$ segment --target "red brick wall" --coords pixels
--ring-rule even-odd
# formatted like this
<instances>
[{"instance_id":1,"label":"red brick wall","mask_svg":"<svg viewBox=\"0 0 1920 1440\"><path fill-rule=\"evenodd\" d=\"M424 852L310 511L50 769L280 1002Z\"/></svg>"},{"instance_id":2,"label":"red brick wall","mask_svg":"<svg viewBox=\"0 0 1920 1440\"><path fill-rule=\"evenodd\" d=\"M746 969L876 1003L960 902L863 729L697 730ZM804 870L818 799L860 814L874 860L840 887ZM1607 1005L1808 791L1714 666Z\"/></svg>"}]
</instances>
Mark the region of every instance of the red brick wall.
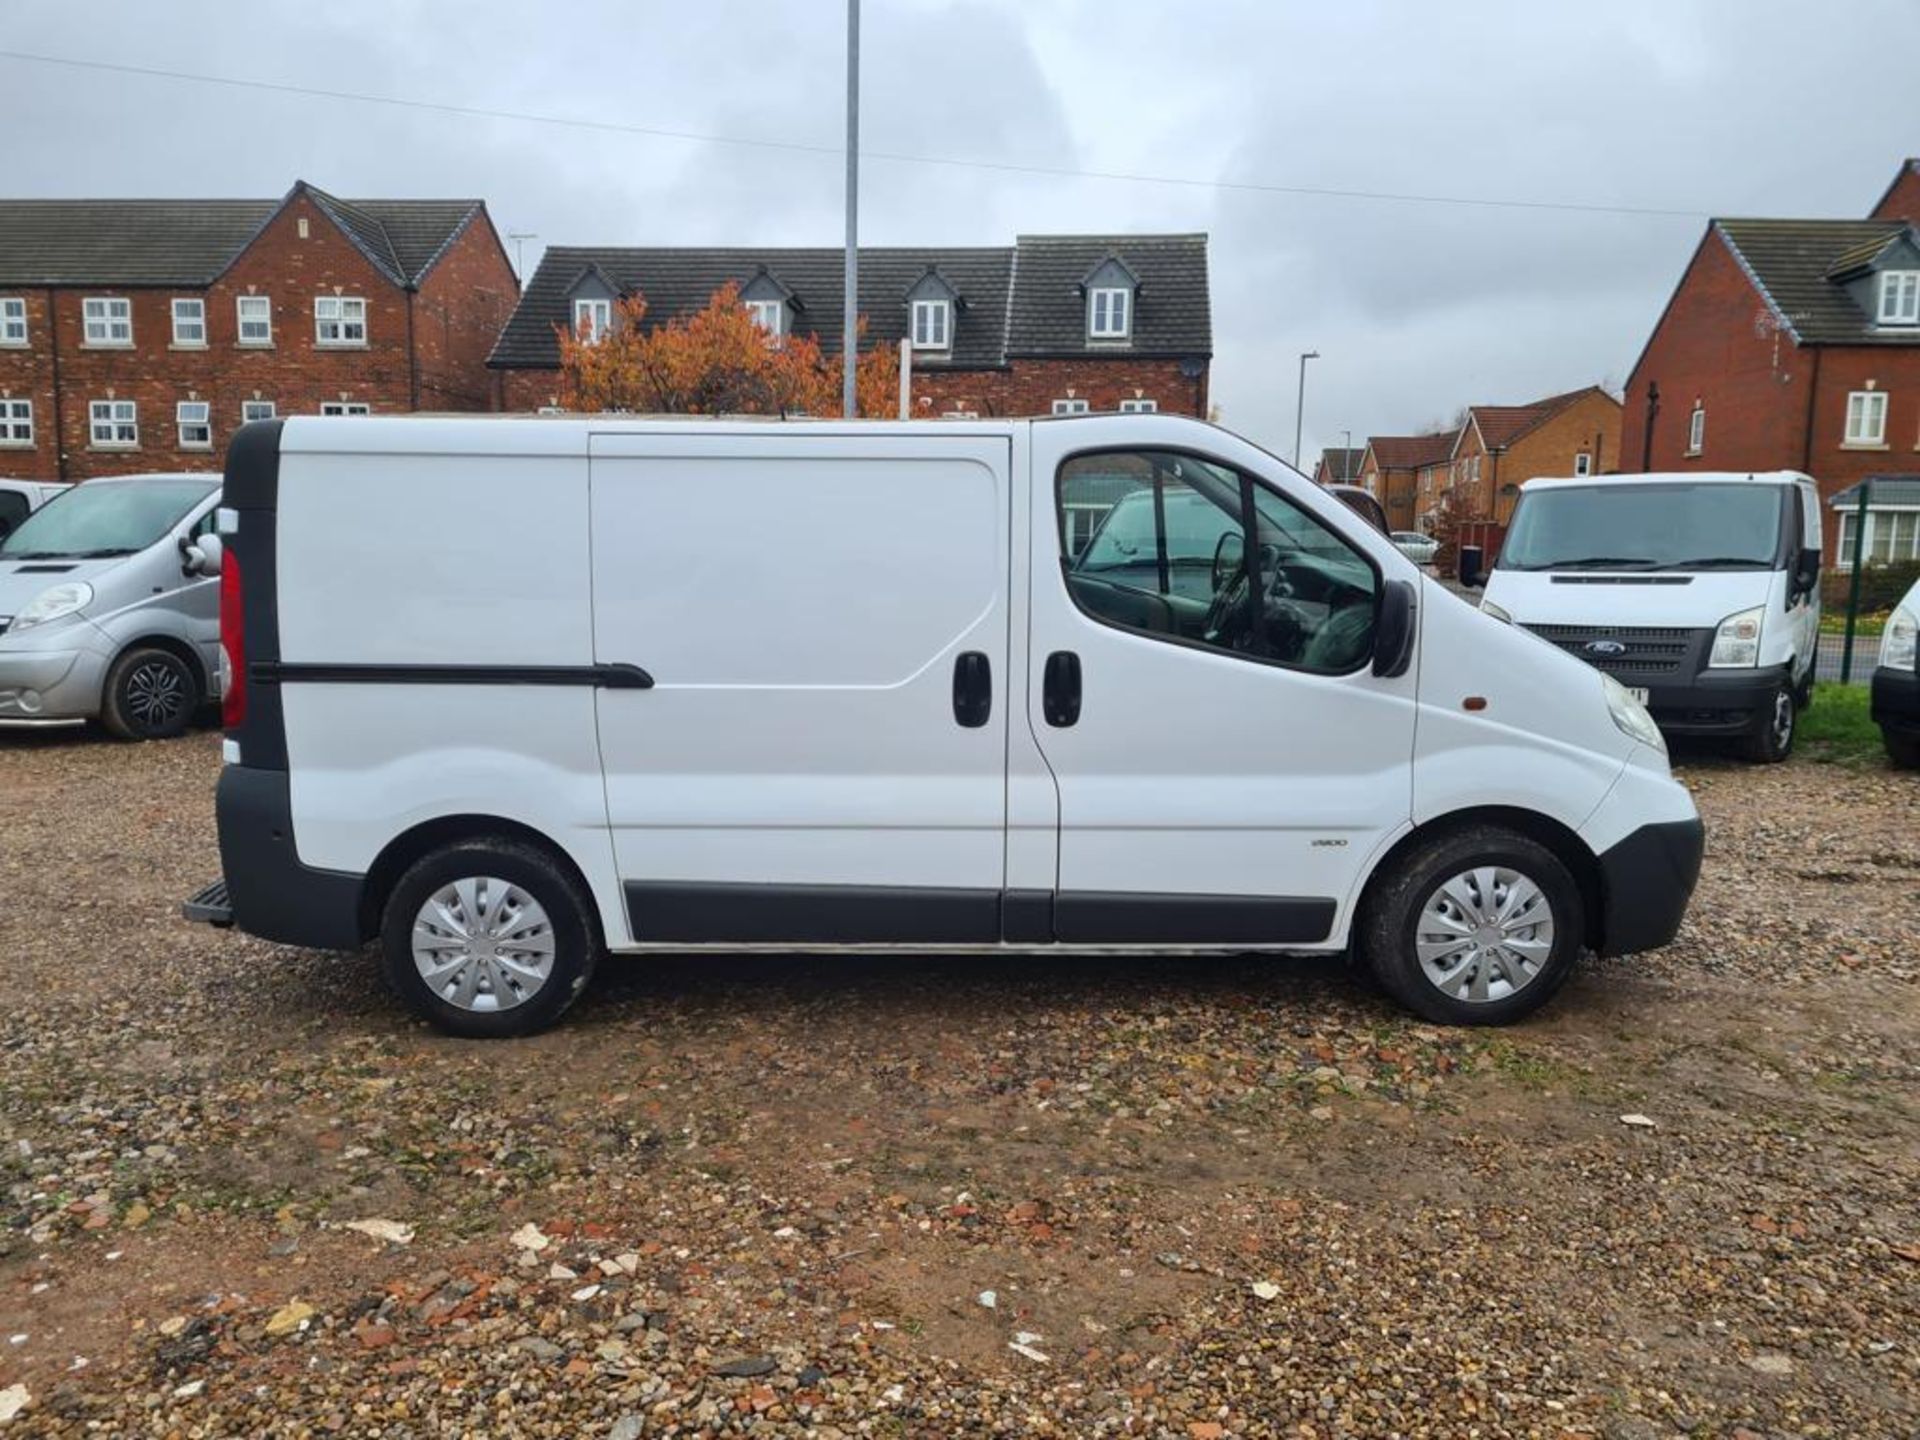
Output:
<instances>
[{"instance_id":1,"label":"red brick wall","mask_svg":"<svg viewBox=\"0 0 1920 1440\"><path fill-rule=\"evenodd\" d=\"M1629 382L1620 433L1621 470L1804 470L1816 477L1825 498L1869 474L1910 473L1920 466L1920 347L1800 347L1784 334L1756 336L1753 318L1763 302L1716 236L1710 235L1688 271ZM1857 449L1843 446L1848 392L1871 387L1889 393L1885 448ZM1658 381L1661 397L1649 467L1641 464L1647 381ZM1698 456L1686 454L1689 416L1697 397L1707 408L1704 443ZM1837 545L1837 521L1827 512L1828 553Z\"/></svg>"},{"instance_id":2,"label":"red brick wall","mask_svg":"<svg viewBox=\"0 0 1920 1440\"><path fill-rule=\"evenodd\" d=\"M56 479L64 450L67 479L150 470L219 470L246 398L273 401L281 416L317 413L323 401L365 402L377 414L416 408L484 410L490 405L484 359L517 295L509 265L484 219L468 227L424 283L414 316L420 359L417 408L408 338L409 293L389 279L308 199L302 195L278 213L226 272L205 289L83 286L29 294L30 352L0 349L0 391L34 384L36 445L31 452L0 448L0 473ZM367 344L333 349L316 343L314 297L339 293L367 300ZM117 296L132 301L133 348L91 348L83 345L82 301L89 296ZM130 398L138 406L139 443L136 449L97 449L89 441L89 401ZM194 350L171 345L171 300L196 296L205 300L207 345ZM238 345L237 298L265 294L272 302L272 344L260 348ZM212 450L182 449L177 442L176 403L201 399L211 404ZM62 415L57 438L51 385L53 337L45 311L51 303L56 319Z\"/></svg>"},{"instance_id":3,"label":"red brick wall","mask_svg":"<svg viewBox=\"0 0 1920 1440\"><path fill-rule=\"evenodd\" d=\"M1904 219L1920 225L1920 173L1911 162L1903 163L1899 177L1869 218L1877 219Z\"/></svg>"},{"instance_id":4,"label":"red brick wall","mask_svg":"<svg viewBox=\"0 0 1920 1440\"><path fill-rule=\"evenodd\" d=\"M1129 357L1015 360L1008 370L953 372L928 367L915 370L912 387L915 417L936 419L949 410L971 410L983 417L1049 415L1054 399L1085 398L1093 411L1116 411L1123 399L1148 398L1156 401L1161 412L1205 417L1207 374L1191 380L1181 375L1179 360ZM560 380L556 370L515 369L498 371L497 406L508 412L527 412L555 403Z\"/></svg>"},{"instance_id":5,"label":"red brick wall","mask_svg":"<svg viewBox=\"0 0 1920 1440\"><path fill-rule=\"evenodd\" d=\"M1576 456L1583 451L1592 456L1591 473L1597 475L1617 465L1617 447L1622 407L1604 392L1592 392L1518 438L1498 458L1488 482L1495 503L1488 517L1503 527L1510 522L1517 495L1505 492L1537 476L1573 476Z\"/></svg>"}]
</instances>

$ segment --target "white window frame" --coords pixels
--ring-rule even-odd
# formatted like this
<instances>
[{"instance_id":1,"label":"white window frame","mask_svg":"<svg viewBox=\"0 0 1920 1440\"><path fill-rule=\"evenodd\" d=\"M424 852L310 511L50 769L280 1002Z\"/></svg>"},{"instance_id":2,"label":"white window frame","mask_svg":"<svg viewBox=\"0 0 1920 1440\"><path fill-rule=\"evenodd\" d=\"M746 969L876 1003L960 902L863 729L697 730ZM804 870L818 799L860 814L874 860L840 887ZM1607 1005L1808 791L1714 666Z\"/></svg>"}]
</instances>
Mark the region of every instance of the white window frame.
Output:
<instances>
[{"instance_id":1,"label":"white window frame","mask_svg":"<svg viewBox=\"0 0 1920 1440\"><path fill-rule=\"evenodd\" d=\"M972 409L954 409L941 412L941 418L947 420L979 420L979 411Z\"/></svg>"},{"instance_id":2,"label":"white window frame","mask_svg":"<svg viewBox=\"0 0 1920 1440\"><path fill-rule=\"evenodd\" d=\"M1090 403L1085 398L1073 397L1054 399L1051 403L1051 414L1056 416L1069 415L1083 415L1090 412Z\"/></svg>"},{"instance_id":3,"label":"white window frame","mask_svg":"<svg viewBox=\"0 0 1920 1440\"><path fill-rule=\"evenodd\" d=\"M33 447L36 441L31 397L0 397L0 447L21 449Z\"/></svg>"},{"instance_id":4,"label":"white window frame","mask_svg":"<svg viewBox=\"0 0 1920 1440\"><path fill-rule=\"evenodd\" d=\"M364 348L368 342L367 303L363 297L344 295L315 296L314 305L315 345L326 348ZM351 333L357 327L359 334Z\"/></svg>"},{"instance_id":5,"label":"white window frame","mask_svg":"<svg viewBox=\"0 0 1920 1440\"><path fill-rule=\"evenodd\" d=\"M912 302L911 325L912 348L916 350L944 351L951 349L951 303L948 299L917 299Z\"/></svg>"},{"instance_id":6,"label":"white window frame","mask_svg":"<svg viewBox=\"0 0 1920 1440\"><path fill-rule=\"evenodd\" d=\"M1685 453L1691 457L1703 453L1706 416L1706 409L1703 404L1697 403L1690 415L1687 448Z\"/></svg>"},{"instance_id":7,"label":"white window frame","mask_svg":"<svg viewBox=\"0 0 1920 1440\"><path fill-rule=\"evenodd\" d=\"M246 399L241 402L240 419L242 424L277 418L277 402L270 400Z\"/></svg>"},{"instance_id":8,"label":"white window frame","mask_svg":"<svg viewBox=\"0 0 1920 1440\"><path fill-rule=\"evenodd\" d=\"M1878 325L1901 328L1920 328L1920 270L1895 270L1881 273L1879 287L1877 321Z\"/></svg>"},{"instance_id":9,"label":"white window frame","mask_svg":"<svg viewBox=\"0 0 1920 1440\"><path fill-rule=\"evenodd\" d=\"M605 297L577 297L572 302L572 330L575 339L588 344L597 344L611 331L612 301ZM586 333L582 334L582 319L587 321Z\"/></svg>"},{"instance_id":10,"label":"white window frame","mask_svg":"<svg viewBox=\"0 0 1920 1440\"><path fill-rule=\"evenodd\" d=\"M176 424L178 447L183 450L209 450L213 449L211 403L206 401L188 400L176 402ZM189 430L203 432L203 438L190 438ZM189 411L198 411L197 418L189 418Z\"/></svg>"},{"instance_id":11,"label":"white window frame","mask_svg":"<svg viewBox=\"0 0 1920 1440\"><path fill-rule=\"evenodd\" d=\"M0 296L0 347L24 347L30 342L25 298L20 296Z\"/></svg>"},{"instance_id":12,"label":"white window frame","mask_svg":"<svg viewBox=\"0 0 1920 1440\"><path fill-rule=\"evenodd\" d=\"M199 297L175 297L170 301L171 343L175 348L205 349L208 344L205 300ZM198 330L198 338L183 336L183 324Z\"/></svg>"},{"instance_id":13,"label":"white window frame","mask_svg":"<svg viewBox=\"0 0 1920 1440\"><path fill-rule=\"evenodd\" d=\"M1583 451L1577 452L1574 460L1573 475L1577 478L1583 478L1591 475L1593 458L1590 452Z\"/></svg>"},{"instance_id":14,"label":"white window frame","mask_svg":"<svg viewBox=\"0 0 1920 1440\"><path fill-rule=\"evenodd\" d=\"M243 347L271 348L273 342L272 308L270 297L261 295L245 295L236 297L237 344ZM265 325L265 334L251 337L248 332L249 325ZM248 313L250 307L257 309L259 313L252 315Z\"/></svg>"},{"instance_id":15,"label":"white window frame","mask_svg":"<svg viewBox=\"0 0 1920 1440\"><path fill-rule=\"evenodd\" d=\"M89 436L91 448L103 450L125 450L137 448L139 443L137 403L131 400L108 399L89 401ZM124 427L126 434L123 438L120 432Z\"/></svg>"},{"instance_id":16,"label":"white window frame","mask_svg":"<svg viewBox=\"0 0 1920 1440\"><path fill-rule=\"evenodd\" d=\"M1131 288L1122 286L1109 286L1090 289L1088 297L1088 334L1091 339L1128 339L1131 331Z\"/></svg>"},{"instance_id":17,"label":"white window frame","mask_svg":"<svg viewBox=\"0 0 1920 1440\"><path fill-rule=\"evenodd\" d=\"M323 416L365 416L371 413L370 405L365 402L329 401L322 402L319 413Z\"/></svg>"},{"instance_id":18,"label":"white window frame","mask_svg":"<svg viewBox=\"0 0 1920 1440\"><path fill-rule=\"evenodd\" d=\"M784 301L777 299L754 299L743 302L747 311L754 324L768 335L770 340L777 340L784 332Z\"/></svg>"},{"instance_id":19,"label":"white window frame","mask_svg":"<svg viewBox=\"0 0 1920 1440\"><path fill-rule=\"evenodd\" d=\"M131 348L133 340L130 298L110 296L83 297L82 307L83 325L83 346L97 348Z\"/></svg>"},{"instance_id":20,"label":"white window frame","mask_svg":"<svg viewBox=\"0 0 1920 1440\"><path fill-rule=\"evenodd\" d=\"M1910 506L1876 506L1869 504L1861 547L1862 565L1904 562L1920 558L1920 510ZM1889 540L1889 553L1882 558L1875 555L1875 546L1881 535L1881 520L1886 520L1889 530L1895 528L1896 518L1905 515L1916 516L1908 536L1909 546L1906 554L1894 554ZM1844 570L1852 564L1851 528L1859 522L1858 506L1850 505L1839 510L1837 565Z\"/></svg>"},{"instance_id":21,"label":"white window frame","mask_svg":"<svg viewBox=\"0 0 1920 1440\"><path fill-rule=\"evenodd\" d=\"M1864 390L1849 392L1843 437L1842 448L1886 448L1886 424L1888 404L1888 392L1880 390Z\"/></svg>"},{"instance_id":22,"label":"white window frame","mask_svg":"<svg viewBox=\"0 0 1920 1440\"><path fill-rule=\"evenodd\" d=\"M1120 413L1158 413L1157 399L1143 397L1121 399L1119 407Z\"/></svg>"}]
</instances>

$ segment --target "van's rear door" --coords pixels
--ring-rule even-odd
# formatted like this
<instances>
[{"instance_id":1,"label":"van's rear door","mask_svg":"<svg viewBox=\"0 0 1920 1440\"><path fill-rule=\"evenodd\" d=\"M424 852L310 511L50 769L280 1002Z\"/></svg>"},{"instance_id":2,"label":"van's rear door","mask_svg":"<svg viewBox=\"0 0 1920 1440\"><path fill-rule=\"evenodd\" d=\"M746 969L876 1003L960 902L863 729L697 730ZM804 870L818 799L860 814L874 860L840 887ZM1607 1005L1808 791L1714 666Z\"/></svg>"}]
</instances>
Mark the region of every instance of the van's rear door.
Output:
<instances>
[{"instance_id":1,"label":"van's rear door","mask_svg":"<svg viewBox=\"0 0 1920 1440\"><path fill-rule=\"evenodd\" d=\"M590 445L595 660L642 667L653 687L598 691L599 730L615 855L635 943L968 943L997 941L1005 864L1010 440L998 435L850 436L824 429L754 425L684 433L594 435Z\"/></svg>"}]
</instances>

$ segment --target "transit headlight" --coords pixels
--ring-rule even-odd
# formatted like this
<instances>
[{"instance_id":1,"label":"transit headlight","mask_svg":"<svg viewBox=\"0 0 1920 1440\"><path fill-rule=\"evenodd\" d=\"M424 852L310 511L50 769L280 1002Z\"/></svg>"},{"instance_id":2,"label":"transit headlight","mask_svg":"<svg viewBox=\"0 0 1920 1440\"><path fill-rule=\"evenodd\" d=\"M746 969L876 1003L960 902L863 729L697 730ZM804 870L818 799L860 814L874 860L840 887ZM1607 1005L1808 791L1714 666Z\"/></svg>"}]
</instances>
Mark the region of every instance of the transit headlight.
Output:
<instances>
[{"instance_id":1,"label":"transit headlight","mask_svg":"<svg viewBox=\"0 0 1920 1440\"><path fill-rule=\"evenodd\" d=\"M1478 607L1482 612L1499 621L1511 624L1512 620L1511 614L1506 609L1482 596Z\"/></svg>"},{"instance_id":2,"label":"transit headlight","mask_svg":"<svg viewBox=\"0 0 1920 1440\"><path fill-rule=\"evenodd\" d=\"M1880 666L1902 670L1916 669L1916 644L1920 637L1920 618L1904 605L1895 608L1883 632L1879 660Z\"/></svg>"},{"instance_id":3,"label":"transit headlight","mask_svg":"<svg viewBox=\"0 0 1920 1440\"><path fill-rule=\"evenodd\" d=\"M1726 617L1718 625L1708 663L1710 668L1733 668L1758 666L1759 646L1765 606L1758 606Z\"/></svg>"}]
</instances>

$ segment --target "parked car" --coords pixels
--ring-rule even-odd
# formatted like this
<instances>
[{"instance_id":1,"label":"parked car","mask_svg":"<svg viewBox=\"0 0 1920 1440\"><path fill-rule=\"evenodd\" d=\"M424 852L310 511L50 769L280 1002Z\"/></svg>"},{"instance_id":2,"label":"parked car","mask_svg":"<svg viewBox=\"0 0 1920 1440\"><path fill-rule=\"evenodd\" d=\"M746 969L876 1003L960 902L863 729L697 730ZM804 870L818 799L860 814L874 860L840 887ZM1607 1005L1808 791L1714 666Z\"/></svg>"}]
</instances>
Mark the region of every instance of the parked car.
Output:
<instances>
[{"instance_id":1,"label":"parked car","mask_svg":"<svg viewBox=\"0 0 1920 1440\"><path fill-rule=\"evenodd\" d=\"M0 540L2 540L30 514L58 494L71 487L62 483L0 478Z\"/></svg>"},{"instance_id":2,"label":"parked car","mask_svg":"<svg viewBox=\"0 0 1920 1440\"><path fill-rule=\"evenodd\" d=\"M226 741L217 804L223 878L186 902L188 916L307 947L352 948L378 937L390 983L423 1016L460 1035L518 1035L552 1022L581 991L602 950L870 945L1050 949L1126 946L1337 952L1351 946L1406 1005L1439 1022L1503 1023L1545 1002L1583 949L1630 952L1670 941L1698 874L1703 830L1646 711L1609 678L1465 606L1310 480L1225 429L1173 416L1112 415L1056 424L1013 420L946 424L481 418L291 419L245 426L231 444L221 522ZM1093 495L1113 509L1075 558L1067 519Z\"/></svg>"},{"instance_id":3,"label":"parked car","mask_svg":"<svg viewBox=\"0 0 1920 1440\"><path fill-rule=\"evenodd\" d=\"M156 738L180 733L214 689L218 644L219 539L211 534L221 480L213 475L159 474L96 479L66 490L32 513L0 543L0 724L74 723L96 718L122 738Z\"/></svg>"},{"instance_id":4,"label":"parked car","mask_svg":"<svg viewBox=\"0 0 1920 1440\"><path fill-rule=\"evenodd\" d=\"M1611 675L1636 695L1667 734L1724 737L1738 742L1747 758L1765 763L1783 760L1792 752L1798 711L1810 702L1818 643L1822 530L1817 487L1806 474L1689 472L1589 479L1532 479L1523 484L1498 561L1486 581L1482 610L1526 628Z\"/></svg>"},{"instance_id":5,"label":"parked car","mask_svg":"<svg viewBox=\"0 0 1920 1440\"><path fill-rule=\"evenodd\" d=\"M1361 486L1338 483L1325 486L1326 491L1340 500L1382 534L1387 533L1389 527L1384 509L1377 497L1370 491Z\"/></svg>"},{"instance_id":6,"label":"parked car","mask_svg":"<svg viewBox=\"0 0 1920 1440\"><path fill-rule=\"evenodd\" d=\"M1438 549L1438 542L1434 537L1417 532L1392 532L1391 539L1399 550L1417 565L1423 566L1431 564Z\"/></svg>"},{"instance_id":7,"label":"parked car","mask_svg":"<svg viewBox=\"0 0 1920 1440\"><path fill-rule=\"evenodd\" d=\"M1889 758L1897 768L1920 768L1920 582L1915 582L1892 612L1882 635L1878 664L1871 681L1871 717L1880 727Z\"/></svg>"}]
</instances>

